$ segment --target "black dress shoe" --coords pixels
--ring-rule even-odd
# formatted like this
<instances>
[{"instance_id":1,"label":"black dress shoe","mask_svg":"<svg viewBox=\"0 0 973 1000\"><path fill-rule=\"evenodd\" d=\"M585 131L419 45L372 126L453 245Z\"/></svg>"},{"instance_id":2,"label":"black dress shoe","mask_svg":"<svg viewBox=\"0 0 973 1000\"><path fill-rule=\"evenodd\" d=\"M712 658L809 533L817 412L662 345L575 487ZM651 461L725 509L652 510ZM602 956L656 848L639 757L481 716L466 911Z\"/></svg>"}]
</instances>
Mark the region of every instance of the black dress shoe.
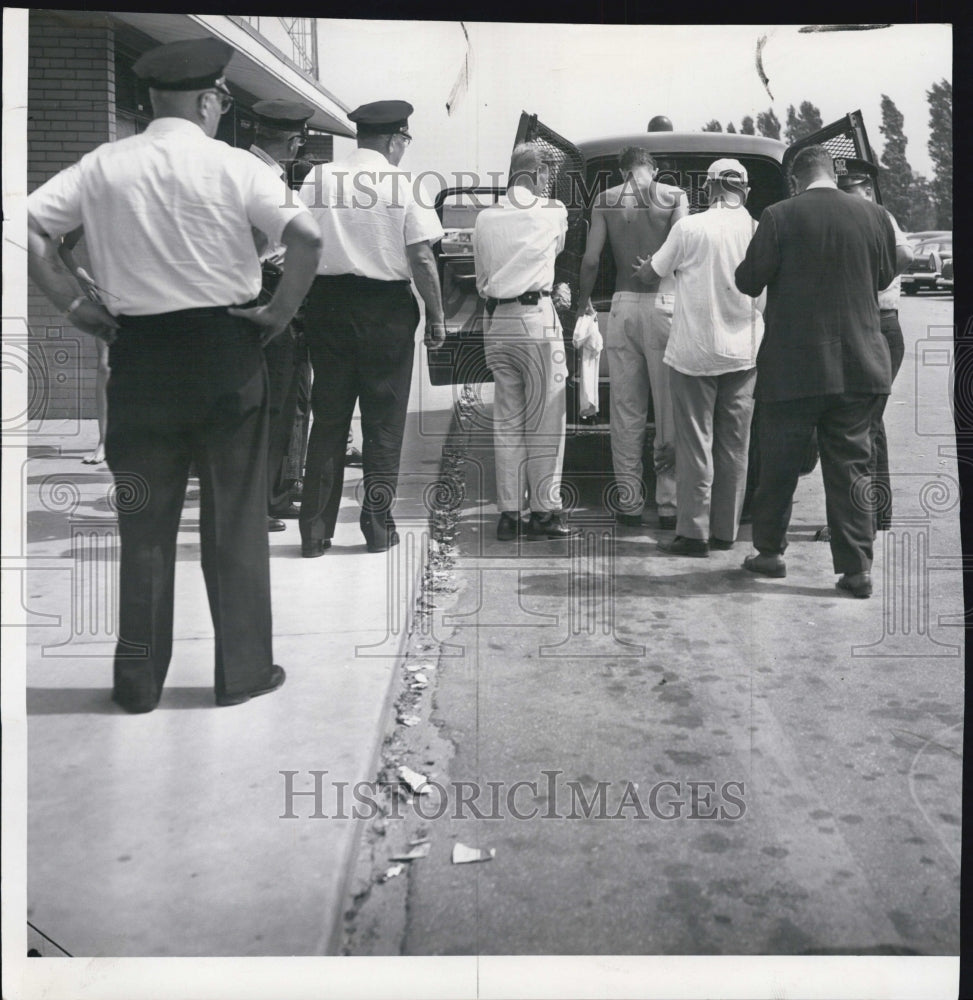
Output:
<instances>
[{"instance_id":1,"label":"black dress shoe","mask_svg":"<svg viewBox=\"0 0 973 1000\"><path fill-rule=\"evenodd\" d=\"M369 539L366 535L366 547L368 552L373 553L381 553L399 544L400 539L396 529L386 530L384 540L381 537Z\"/></svg>"},{"instance_id":2,"label":"black dress shoe","mask_svg":"<svg viewBox=\"0 0 973 1000\"><path fill-rule=\"evenodd\" d=\"M836 583L837 588L846 592L857 598L863 599L870 598L873 590L870 572L864 572L855 574L843 574Z\"/></svg>"},{"instance_id":3,"label":"black dress shoe","mask_svg":"<svg viewBox=\"0 0 973 1000\"><path fill-rule=\"evenodd\" d=\"M268 516L267 529L270 532L276 532L283 531L287 528L285 522L273 516Z\"/></svg>"},{"instance_id":4,"label":"black dress shoe","mask_svg":"<svg viewBox=\"0 0 973 1000\"><path fill-rule=\"evenodd\" d=\"M530 519L522 534L529 540L563 540L580 536L580 529L568 527L561 512L553 512L545 513L531 512Z\"/></svg>"},{"instance_id":5,"label":"black dress shoe","mask_svg":"<svg viewBox=\"0 0 973 1000\"><path fill-rule=\"evenodd\" d=\"M774 578L786 578L786 565L782 556L775 554L760 554L746 557L742 567L753 573Z\"/></svg>"},{"instance_id":6,"label":"black dress shoe","mask_svg":"<svg viewBox=\"0 0 973 1000\"><path fill-rule=\"evenodd\" d=\"M232 695L226 694L216 694L216 704L221 707L237 705L244 703L255 697L271 692L279 688L284 684L286 677L284 669L277 665L273 665L269 680L265 685L247 692Z\"/></svg>"},{"instance_id":7,"label":"black dress shoe","mask_svg":"<svg viewBox=\"0 0 973 1000\"><path fill-rule=\"evenodd\" d=\"M523 527L523 523L518 512L501 512L496 533L498 541L509 541L514 540L520 536Z\"/></svg>"},{"instance_id":8,"label":"black dress shoe","mask_svg":"<svg viewBox=\"0 0 973 1000\"><path fill-rule=\"evenodd\" d=\"M130 714L144 714L152 711L158 706L159 698L128 699L124 699L119 696L117 692L113 690L111 696L111 700Z\"/></svg>"},{"instance_id":9,"label":"black dress shoe","mask_svg":"<svg viewBox=\"0 0 973 1000\"><path fill-rule=\"evenodd\" d=\"M675 515L659 515L658 520L658 527L662 530L670 530L674 531L676 529L677 519Z\"/></svg>"},{"instance_id":10,"label":"black dress shoe","mask_svg":"<svg viewBox=\"0 0 973 1000\"><path fill-rule=\"evenodd\" d=\"M734 546L734 541L722 539L715 536L710 536L709 541L709 546L711 550L717 550L724 551L732 549Z\"/></svg>"},{"instance_id":11,"label":"black dress shoe","mask_svg":"<svg viewBox=\"0 0 973 1000\"><path fill-rule=\"evenodd\" d=\"M355 447L347 449L344 459L344 463L346 467L362 467L363 463L363 457L361 451Z\"/></svg>"},{"instance_id":12,"label":"black dress shoe","mask_svg":"<svg viewBox=\"0 0 973 1000\"><path fill-rule=\"evenodd\" d=\"M289 501L285 504L281 504L270 508L269 513L271 517L286 519L298 519L300 516L300 509L293 503Z\"/></svg>"},{"instance_id":13,"label":"black dress shoe","mask_svg":"<svg viewBox=\"0 0 973 1000\"><path fill-rule=\"evenodd\" d=\"M636 528L645 526L641 514L634 514L616 513L615 518L615 523L620 526Z\"/></svg>"},{"instance_id":14,"label":"black dress shoe","mask_svg":"<svg viewBox=\"0 0 973 1000\"><path fill-rule=\"evenodd\" d=\"M307 542L303 542L301 548L301 553L303 558L315 558L324 555L327 550L331 548L332 544L331 539L318 539Z\"/></svg>"},{"instance_id":15,"label":"black dress shoe","mask_svg":"<svg viewBox=\"0 0 973 1000\"><path fill-rule=\"evenodd\" d=\"M709 545L705 540L676 535L672 540L659 542L658 547L662 551L672 555L694 557L709 557Z\"/></svg>"}]
</instances>

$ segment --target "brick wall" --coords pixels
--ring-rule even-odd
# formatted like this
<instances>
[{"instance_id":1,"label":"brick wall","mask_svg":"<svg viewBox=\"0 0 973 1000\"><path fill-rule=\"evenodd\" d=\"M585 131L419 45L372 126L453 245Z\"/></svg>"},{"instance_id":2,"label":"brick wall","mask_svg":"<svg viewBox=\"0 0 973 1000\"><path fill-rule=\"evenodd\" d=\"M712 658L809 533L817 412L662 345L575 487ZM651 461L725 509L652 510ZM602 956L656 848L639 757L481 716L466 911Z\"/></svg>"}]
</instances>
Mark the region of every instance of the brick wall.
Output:
<instances>
[{"instance_id":1,"label":"brick wall","mask_svg":"<svg viewBox=\"0 0 973 1000\"><path fill-rule=\"evenodd\" d=\"M27 130L28 188L29 192L100 144L115 139L114 29L108 17L64 11L30 10L29 21L28 116ZM30 418L95 418L94 386L96 354L94 339L70 326L32 285L28 305L31 363L36 377L43 378L46 390L32 394ZM82 243L76 256L81 264L87 264Z\"/></svg>"}]
</instances>

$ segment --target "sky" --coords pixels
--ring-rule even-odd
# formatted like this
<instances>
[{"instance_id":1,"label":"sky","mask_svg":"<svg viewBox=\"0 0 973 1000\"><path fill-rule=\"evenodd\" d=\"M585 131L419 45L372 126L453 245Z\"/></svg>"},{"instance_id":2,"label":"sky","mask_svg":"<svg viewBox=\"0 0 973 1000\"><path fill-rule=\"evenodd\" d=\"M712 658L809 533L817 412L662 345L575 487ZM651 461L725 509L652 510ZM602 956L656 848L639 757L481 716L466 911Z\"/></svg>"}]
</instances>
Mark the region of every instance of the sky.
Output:
<instances>
[{"instance_id":1,"label":"sky","mask_svg":"<svg viewBox=\"0 0 973 1000\"><path fill-rule=\"evenodd\" d=\"M799 26L545 25L467 22L472 54L471 85L450 117L444 108L468 48L459 22L319 20L319 57L323 84L349 107L383 98L406 98L417 108L410 125L415 140L401 166L416 171L505 170L521 109L537 114L549 127L573 140L642 131L653 114L666 114L678 129L698 130L712 118L740 126L741 118L772 107L783 126L788 106L808 99L819 108L825 123L861 108L872 147L882 152L880 96L887 93L904 116L908 159L914 171L930 176L927 91L933 82L953 79L950 25L897 25L881 30L800 34ZM755 68L756 41L766 34L763 61L773 101ZM336 156L351 145L338 140Z\"/></svg>"}]
</instances>

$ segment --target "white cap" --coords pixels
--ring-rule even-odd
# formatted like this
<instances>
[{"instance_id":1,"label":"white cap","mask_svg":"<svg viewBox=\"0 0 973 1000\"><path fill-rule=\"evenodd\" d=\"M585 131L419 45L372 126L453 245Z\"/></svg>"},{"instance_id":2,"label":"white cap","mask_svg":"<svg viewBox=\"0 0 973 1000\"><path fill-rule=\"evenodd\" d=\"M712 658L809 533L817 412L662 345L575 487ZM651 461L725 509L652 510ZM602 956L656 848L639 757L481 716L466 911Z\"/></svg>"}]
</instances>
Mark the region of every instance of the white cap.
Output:
<instances>
[{"instance_id":1,"label":"white cap","mask_svg":"<svg viewBox=\"0 0 973 1000\"><path fill-rule=\"evenodd\" d=\"M748 175L746 169L738 160L730 158L722 158L715 161L709 166L707 174L708 179L714 180L718 180L728 174L736 174L745 184L748 183Z\"/></svg>"}]
</instances>

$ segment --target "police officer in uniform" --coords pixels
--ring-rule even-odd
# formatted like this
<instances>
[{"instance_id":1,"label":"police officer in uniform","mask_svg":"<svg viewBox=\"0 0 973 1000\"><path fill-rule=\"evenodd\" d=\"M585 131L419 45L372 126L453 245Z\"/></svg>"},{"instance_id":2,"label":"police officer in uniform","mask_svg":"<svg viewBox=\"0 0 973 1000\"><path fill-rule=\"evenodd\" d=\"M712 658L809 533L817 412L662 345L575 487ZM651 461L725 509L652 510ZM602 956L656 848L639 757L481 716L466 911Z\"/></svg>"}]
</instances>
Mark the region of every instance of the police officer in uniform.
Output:
<instances>
[{"instance_id":1,"label":"police officer in uniform","mask_svg":"<svg viewBox=\"0 0 973 1000\"><path fill-rule=\"evenodd\" d=\"M305 295L320 248L320 235L309 213L253 155L214 139L221 117L233 103L222 74L234 50L214 38L171 43L144 54L134 72L148 83L155 117L143 134L101 145L44 184L28 198L29 269L33 280L76 328L111 342L106 456L115 480L121 549L119 622L112 699L129 712L150 712L158 703L171 656L174 569L179 522L191 461L199 471L201 559L215 631L215 689L217 705L236 705L281 686L285 671L273 663L266 506L267 392L262 342L283 331ZM105 293L103 306L85 297L70 274L57 266L56 239L83 223L94 277ZM251 227L287 248L287 266L271 302L255 306L262 276Z\"/></svg>"},{"instance_id":2,"label":"police officer in uniform","mask_svg":"<svg viewBox=\"0 0 973 1000\"><path fill-rule=\"evenodd\" d=\"M905 235L890 212L886 209L895 237L896 275L890 285L878 292L878 300L881 332L889 346L893 384L904 357L904 339L898 316L898 312L901 284L899 276L913 259L914 253ZM892 504L887 438L883 420L884 404L877 414L872 431L872 456L869 469L876 487L874 493L876 498L875 525L877 530L888 530L891 522ZM875 202L875 184L878 173L876 165L867 159L845 158L835 160L836 178L839 189Z\"/></svg>"},{"instance_id":3,"label":"police officer in uniform","mask_svg":"<svg viewBox=\"0 0 973 1000\"><path fill-rule=\"evenodd\" d=\"M396 169L411 140L407 121L414 108L405 101L382 101L361 106L347 116L357 125L357 150L341 161L315 167L306 178L299 194L320 226L324 244L305 312L305 333L313 367L312 419L300 519L303 557L320 557L330 548L342 492L346 445L356 400L360 406L363 441L363 490L360 524L369 552L382 552L399 542L391 510L395 498L415 350L414 339L420 313L409 283L413 277L426 309L426 345L445 340L444 313L433 246L444 234L435 212L416 198L409 173Z\"/></svg>"},{"instance_id":4,"label":"police officer in uniform","mask_svg":"<svg viewBox=\"0 0 973 1000\"><path fill-rule=\"evenodd\" d=\"M291 482L284 467L297 409L300 367L307 350L294 326L289 325L288 329L265 345L264 351L268 374L269 413L268 454L268 531L280 531L286 528L285 519L297 518L298 510L289 497ZM250 151L267 165L286 184L289 165L296 160L307 139L307 123L315 110L302 102L283 100L266 100L252 105L257 130ZM263 271L263 296L271 296L281 273L282 247L268 246L261 233L256 235Z\"/></svg>"}]
</instances>

